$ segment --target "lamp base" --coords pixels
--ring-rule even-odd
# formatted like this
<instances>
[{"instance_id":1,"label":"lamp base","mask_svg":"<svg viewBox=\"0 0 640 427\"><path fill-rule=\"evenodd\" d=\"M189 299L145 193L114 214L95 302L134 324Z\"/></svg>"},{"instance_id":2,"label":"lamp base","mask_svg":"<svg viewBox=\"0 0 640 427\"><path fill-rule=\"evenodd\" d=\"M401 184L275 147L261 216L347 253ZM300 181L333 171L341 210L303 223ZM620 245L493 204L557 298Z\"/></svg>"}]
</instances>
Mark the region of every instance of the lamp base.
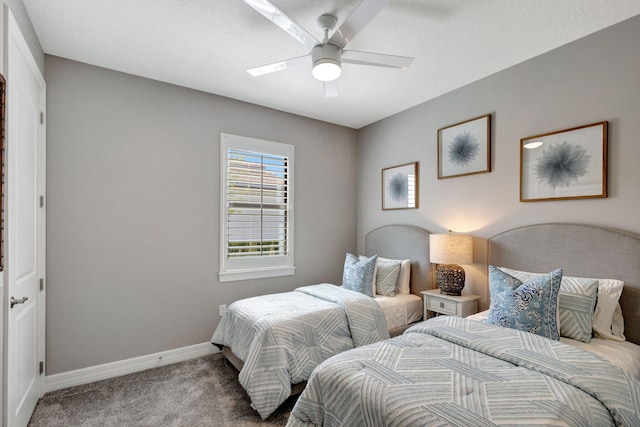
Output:
<instances>
[{"instance_id":1,"label":"lamp base","mask_svg":"<svg viewBox=\"0 0 640 427\"><path fill-rule=\"evenodd\" d=\"M439 264L436 269L436 282L441 294L459 296L461 295L461 291L465 285L465 271L460 265L454 264Z\"/></svg>"}]
</instances>

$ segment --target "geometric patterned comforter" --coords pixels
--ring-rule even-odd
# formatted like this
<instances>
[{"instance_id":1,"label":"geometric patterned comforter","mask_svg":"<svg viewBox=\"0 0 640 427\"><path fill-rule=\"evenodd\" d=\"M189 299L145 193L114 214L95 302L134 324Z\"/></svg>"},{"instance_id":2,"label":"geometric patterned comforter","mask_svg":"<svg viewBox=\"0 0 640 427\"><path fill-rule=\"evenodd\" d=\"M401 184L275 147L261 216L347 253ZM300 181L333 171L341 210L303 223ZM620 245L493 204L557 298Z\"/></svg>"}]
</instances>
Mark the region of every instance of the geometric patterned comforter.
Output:
<instances>
[{"instance_id":1,"label":"geometric patterned comforter","mask_svg":"<svg viewBox=\"0 0 640 427\"><path fill-rule=\"evenodd\" d=\"M239 374L239 381L251 399L251 405L264 420L291 395L291 385L307 380L315 367L329 357L352 348L380 341L389 337L384 316L378 304L368 296L330 284L317 284L298 288L293 291L244 299L230 304L211 338L212 343L229 347L245 363Z\"/></svg>"},{"instance_id":2,"label":"geometric patterned comforter","mask_svg":"<svg viewBox=\"0 0 640 427\"><path fill-rule=\"evenodd\" d=\"M317 367L292 412L287 426L440 426L551 425L582 426L640 426L640 383L632 375L590 352L533 334L454 317L437 317L411 327L401 336L334 356Z\"/></svg>"}]
</instances>

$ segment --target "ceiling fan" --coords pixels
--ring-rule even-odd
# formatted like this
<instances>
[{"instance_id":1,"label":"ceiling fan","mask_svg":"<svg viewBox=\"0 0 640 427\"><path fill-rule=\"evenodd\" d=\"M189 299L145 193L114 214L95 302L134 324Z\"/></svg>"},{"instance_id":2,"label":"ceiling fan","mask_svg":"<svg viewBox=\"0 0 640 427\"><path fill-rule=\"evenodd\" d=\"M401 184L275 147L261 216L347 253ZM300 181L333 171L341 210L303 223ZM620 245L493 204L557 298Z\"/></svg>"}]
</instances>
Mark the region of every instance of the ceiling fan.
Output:
<instances>
[{"instance_id":1,"label":"ceiling fan","mask_svg":"<svg viewBox=\"0 0 640 427\"><path fill-rule=\"evenodd\" d=\"M337 18L330 14L321 15L316 21L325 34L323 40L319 41L307 31L288 16L269 0L243 0L247 4L306 46L311 52L306 55L277 62L246 70L253 76L258 76L282 70L297 65L307 63L311 56L312 68L312 75L324 83L325 97L337 96L337 87L335 80L340 76L342 64L356 64L391 68L406 69L412 62L414 58L393 55L347 50L343 50L347 45L378 13L382 8L386 6L389 0L363 0L341 26L329 37L330 32L334 29L337 23Z\"/></svg>"}]
</instances>

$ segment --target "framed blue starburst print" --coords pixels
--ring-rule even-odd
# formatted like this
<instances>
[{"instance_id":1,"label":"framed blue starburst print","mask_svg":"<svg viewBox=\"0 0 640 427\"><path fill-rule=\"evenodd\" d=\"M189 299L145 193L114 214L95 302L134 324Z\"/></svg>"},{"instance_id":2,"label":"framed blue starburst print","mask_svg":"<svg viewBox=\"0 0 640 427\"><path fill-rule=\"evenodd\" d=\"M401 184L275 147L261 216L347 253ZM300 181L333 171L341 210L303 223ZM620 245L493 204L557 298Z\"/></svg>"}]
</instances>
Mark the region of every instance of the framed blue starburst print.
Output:
<instances>
[{"instance_id":1,"label":"framed blue starburst print","mask_svg":"<svg viewBox=\"0 0 640 427\"><path fill-rule=\"evenodd\" d=\"M419 192L418 161L397 166L386 168L382 170L382 210L401 209L407 209L418 208Z\"/></svg>"},{"instance_id":2,"label":"framed blue starburst print","mask_svg":"<svg viewBox=\"0 0 640 427\"><path fill-rule=\"evenodd\" d=\"M607 141L608 121L568 129L529 137L521 139L520 152L520 202L607 197Z\"/></svg>"},{"instance_id":3,"label":"framed blue starburst print","mask_svg":"<svg viewBox=\"0 0 640 427\"><path fill-rule=\"evenodd\" d=\"M438 130L438 179L448 178L490 172L490 150L491 140L490 135L491 115L489 114L442 128Z\"/></svg>"}]
</instances>

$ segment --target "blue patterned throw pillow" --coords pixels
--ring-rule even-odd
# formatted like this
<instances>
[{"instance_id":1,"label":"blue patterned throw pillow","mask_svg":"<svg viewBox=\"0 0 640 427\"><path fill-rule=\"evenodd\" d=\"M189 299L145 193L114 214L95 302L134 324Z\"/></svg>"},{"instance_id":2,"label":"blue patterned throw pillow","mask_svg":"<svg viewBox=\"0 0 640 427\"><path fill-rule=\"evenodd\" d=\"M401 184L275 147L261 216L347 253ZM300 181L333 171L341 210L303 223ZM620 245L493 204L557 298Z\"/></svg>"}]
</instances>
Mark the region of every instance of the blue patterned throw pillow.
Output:
<instances>
[{"instance_id":1,"label":"blue patterned throw pillow","mask_svg":"<svg viewBox=\"0 0 640 427\"><path fill-rule=\"evenodd\" d=\"M558 308L559 328L560 336L569 338L587 343L590 342L592 335L592 326L594 322L595 308L598 297L599 280L595 279L565 276L563 275L560 288L558 300ZM534 277L541 276L541 274L509 269L504 267L499 267L501 270L522 281L529 280Z\"/></svg>"},{"instance_id":2,"label":"blue patterned throw pillow","mask_svg":"<svg viewBox=\"0 0 640 427\"><path fill-rule=\"evenodd\" d=\"M524 282L491 265L489 265L489 283L491 298L491 303L487 322L492 324L528 332L546 337L553 340L559 340L559 332L557 315L558 311L558 298L562 275L562 269L558 269L544 275L536 277Z\"/></svg>"},{"instance_id":3,"label":"blue patterned throw pillow","mask_svg":"<svg viewBox=\"0 0 640 427\"><path fill-rule=\"evenodd\" d=\"M361 260L356 256L347 252L345 260L343 274L343 288L359 292L369 296L373 297L373 288L375 277L376 264L377 260L377 255Z\"/></svg>"}]
</instances>

